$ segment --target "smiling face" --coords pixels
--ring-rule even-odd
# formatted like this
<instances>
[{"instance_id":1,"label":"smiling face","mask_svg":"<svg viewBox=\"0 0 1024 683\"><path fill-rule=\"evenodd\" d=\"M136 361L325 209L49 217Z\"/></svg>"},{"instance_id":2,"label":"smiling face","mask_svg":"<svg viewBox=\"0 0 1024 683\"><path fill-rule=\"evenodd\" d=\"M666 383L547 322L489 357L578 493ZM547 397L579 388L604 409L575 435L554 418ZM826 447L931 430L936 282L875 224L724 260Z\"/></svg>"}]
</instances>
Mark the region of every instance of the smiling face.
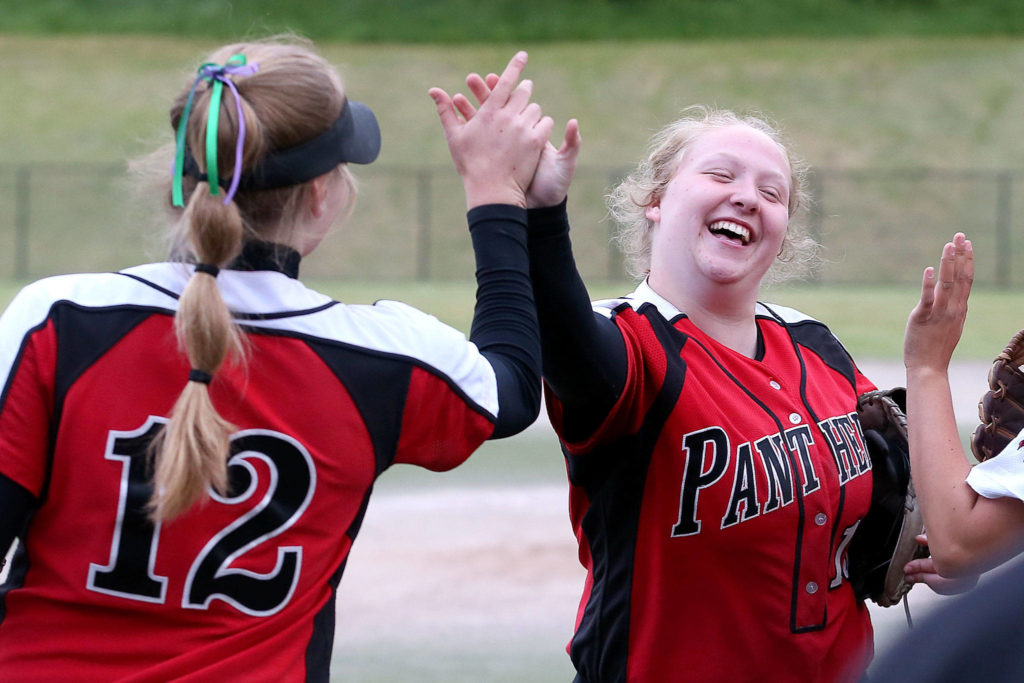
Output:
<instances>
[{"instance_id":1,"label":"smiling face","mask_svg":"<svg viewBox=\"0 0 1024 683\"><path fill-rule=\"evenodd\" d=\"M699 135L684 151L674 175L659 198L647 208L646 215L653 225L650 276L652 286L671 300L674 292L712 291L723 286L747 287L755 298L761 280L781 250L788 226L791 171L786 157L778 145L765 134L746 125L738 124L709 130Z\"/></svg>"}]
</instances>

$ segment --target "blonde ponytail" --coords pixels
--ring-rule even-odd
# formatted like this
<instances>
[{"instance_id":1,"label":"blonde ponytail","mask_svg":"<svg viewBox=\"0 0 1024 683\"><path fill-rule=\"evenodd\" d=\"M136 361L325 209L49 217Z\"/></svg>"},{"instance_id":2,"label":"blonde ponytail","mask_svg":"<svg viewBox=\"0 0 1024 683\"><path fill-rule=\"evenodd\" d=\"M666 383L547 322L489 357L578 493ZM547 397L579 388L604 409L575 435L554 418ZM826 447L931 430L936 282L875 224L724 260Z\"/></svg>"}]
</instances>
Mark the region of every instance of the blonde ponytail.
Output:
<instances>
[{"instance_id":1,"label":"blonde ponytail","mask_svg":"<svg viewBox=\"0 0 1024 683\"><path fill-rule=\"evenodd\" d=\"M202 186L193 193L186 212L191 240L198 262L208 268L200 268L193 274L181 295L175 319L175 330L179 346L186 354L193 372L174 406L158 447L154 477L155 491L151 506L154 517L163 520L173 519L204 498L210 488L224 496L227 489L227 460L230 436L235 430L235 426L220 416L210 398L209 383L231 353L242 358L242 334L235 324L217 285L215 268L230 262L241 250L243 230L241 218L233 202L225 205Z\"/></svg>"}]
</instances>

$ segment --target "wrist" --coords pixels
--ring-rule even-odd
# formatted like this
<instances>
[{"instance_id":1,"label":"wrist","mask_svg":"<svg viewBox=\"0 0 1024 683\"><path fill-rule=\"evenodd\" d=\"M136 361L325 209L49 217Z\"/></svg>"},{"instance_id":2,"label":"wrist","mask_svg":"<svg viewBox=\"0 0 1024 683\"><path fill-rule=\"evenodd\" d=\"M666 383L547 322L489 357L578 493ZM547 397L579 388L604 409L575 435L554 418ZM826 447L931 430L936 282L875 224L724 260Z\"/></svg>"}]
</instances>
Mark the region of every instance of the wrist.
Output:
<instances>
[{"instance_id":1,"label":"wrist","mask_svg":"<svg viewBox=\"0 0 1024 683\"><path fill-rule=\"evenodd\" d=\"M948 381L948 366L939 366L917 363L905 364L906 373L908 384L913 380L915 384L930 383L936 381Z\"/></svg>"},{"instance_id":2,"label":"wrist","mask_svg":"<svg viewBox=\"0 0 1024 683\"><path fill-rule=\"evenodd\" d=\"M565 202L567 198L567 194L563 194L559 197L542 197L527 195L527 209L540 209L556 207Z\"/></svg>"},{"instance_id":3,"label":"wrist","mask_svg":"<svg viewBox=\"0 0 1024 683\"><path fill-rule=\"evenodd\" d=\"M526 209L527 203L523 191L519 188L511 186L496 186L492 185L477 187L467 183L465 189L467 209L472 209L476 207L491 204L507 204Z\"/></svg>"}]
</instances>

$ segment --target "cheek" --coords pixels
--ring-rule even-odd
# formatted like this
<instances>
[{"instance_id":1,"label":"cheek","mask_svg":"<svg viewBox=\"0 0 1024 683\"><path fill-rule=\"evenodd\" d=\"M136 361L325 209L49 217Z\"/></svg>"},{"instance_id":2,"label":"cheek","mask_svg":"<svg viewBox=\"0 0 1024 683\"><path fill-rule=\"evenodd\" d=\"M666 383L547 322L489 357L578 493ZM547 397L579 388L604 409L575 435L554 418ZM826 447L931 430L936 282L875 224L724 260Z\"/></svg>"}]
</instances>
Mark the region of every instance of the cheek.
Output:
<instances>
[{"instance_id":1,"label":"cheek","mask_svg":"<svg viewBox=\"0 0 1024 683\"><path fill-rule=\"evenodd\" d=\"M784 239L788 232L789 220L789 213L787 207L783 206L772 207L773 210L764 214L766 220L763 223L766 229L775 239L781 243Z\"/></svg>"}]
</instances>

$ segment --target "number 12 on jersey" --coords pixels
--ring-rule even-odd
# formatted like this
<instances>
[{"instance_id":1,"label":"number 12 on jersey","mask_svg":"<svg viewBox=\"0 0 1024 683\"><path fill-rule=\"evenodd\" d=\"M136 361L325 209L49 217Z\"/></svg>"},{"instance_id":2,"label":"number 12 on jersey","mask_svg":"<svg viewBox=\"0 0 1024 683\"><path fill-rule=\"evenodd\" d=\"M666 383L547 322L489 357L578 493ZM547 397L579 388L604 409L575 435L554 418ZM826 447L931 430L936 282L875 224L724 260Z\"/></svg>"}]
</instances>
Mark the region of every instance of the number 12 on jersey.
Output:
<instances>
[{"instance_id":1,"label":"number 12 on jersey","mask_svg":"<svg viewBox=\"0 0 1024 683\"><path fill-rule=\"evenodd\" d=\"M258 489L260 470L253 462L262 461L269 473L265 495L250 510L214 533L192 562L182 593L182 608L206 609L214 599L220 599L253 616L268 616L284 608L293 593L301 570L303 550L301 546L278 546L276 566L268 572L262 573L231 567L235 560L253 549L267 543L296 523L308 506L316 486L315 470L311 456L301 444L285 434L264 430L246 430L232 435L228 469L228 494L223 497L210 490L211 499L221 504L237 505L250 500ZM167 422L164 418L150 417L142 427L132 432L110 431L104 458L122 463L117 516L112 538L110 556L106 565L91 563L87 586L89 590L128 599L161 604L165 603L169 578L157 575L154 567L159 553L161 523L153 523L147 508L153 489L148 477L149 447Z\"/></svg>"}]
</instances>

